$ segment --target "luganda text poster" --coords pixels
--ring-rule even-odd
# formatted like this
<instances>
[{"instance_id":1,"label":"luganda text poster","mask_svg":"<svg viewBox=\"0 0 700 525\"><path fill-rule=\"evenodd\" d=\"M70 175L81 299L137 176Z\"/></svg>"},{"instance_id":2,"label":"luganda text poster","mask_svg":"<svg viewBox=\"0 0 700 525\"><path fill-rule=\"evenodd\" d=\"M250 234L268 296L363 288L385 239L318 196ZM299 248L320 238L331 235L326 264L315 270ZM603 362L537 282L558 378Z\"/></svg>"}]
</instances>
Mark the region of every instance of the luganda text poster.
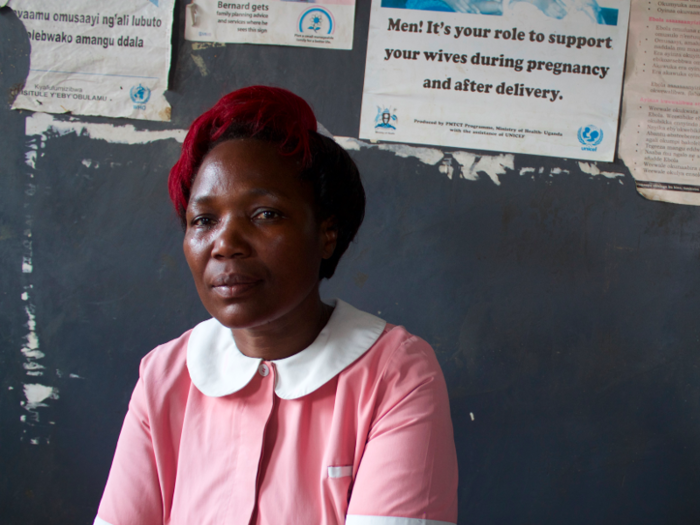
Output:
<instances>
[{"instance_id":1,"label":"luganda text poster","mask_svg":"<svg viewBox=\"0 0 700 525\"><path fill-rule=\"evenodd\" d=\"M321 0L317 2L309 2L301 0L279 0L230 2L215 0L196 0L187 5L187 13L185 38L192 41L232 43L270 44L337 49L352 49L355 7L355 0Z\"/></svg>"},{"instance_id":2,"label":"luganda text poster","mask_svg":"<svg viewBox=\"0 0 700 525\"><path fill-rule=\"evenodd\" d=\"M170 106L163 94L167 87L171 53L171 40L174 0L123 0L117 3L107 0L68 0L60 2L52 0L0 0L0 4L7 3L23 23L27 31L31 47L30 70L23 89L14 101L13 108L54 113L67 113L165 121L170 120Z\"/></svg>"},{"instance_id":3,"label":"luganda text poster","mask_svg":"<svg viewBox=\"0 0 700 525\"><path fill-rule=\"evenodd\" d=\"M635 178L638 191L649 199L685 204L700 205L700 4L694 1L632 0L630 19L629 47L619 145L619 153Z\"/></svg>"},{"instance_id":4,"label":"luganda text poster","mask_svg":"<svg viewBox=\"0 0 700 525\"><path fill-rule=\"evenodd\" d=\"M440 145L594 160L611 161L614 157L630 0L373 0L361 118L360 137L364 139Z\"/></svg>"}]
</instances>

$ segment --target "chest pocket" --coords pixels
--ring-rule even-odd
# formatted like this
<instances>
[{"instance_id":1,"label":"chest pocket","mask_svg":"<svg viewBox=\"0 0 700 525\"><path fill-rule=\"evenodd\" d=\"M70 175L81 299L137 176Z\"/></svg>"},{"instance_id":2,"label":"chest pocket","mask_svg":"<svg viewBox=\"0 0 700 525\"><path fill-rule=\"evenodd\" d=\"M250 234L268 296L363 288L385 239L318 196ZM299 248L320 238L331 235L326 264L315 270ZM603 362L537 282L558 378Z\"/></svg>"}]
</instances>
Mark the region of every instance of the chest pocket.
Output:
<instances>
[{"instance_id":1,"label":"chest pocket","mask_svg":"<svg viewBox=\"0 0 700 525\"><path fill-rule=\"evenodd\" d=\"M339 478L348 477L352 476L352 465L345 466L328 466L328 478Z\"/></svg>"},{"instance_id":2,"label":"chest pocket","mask_svg":"<svg viewBox=\"0 0 700 525\"><path fill-rule=\"evenodd\" d=\"M348 508L352 492L353 481L353 465L348 465L344 466L327 466L327 477L324 484L326 488L329 492L334 502L336 523L344 523Z\"/></svg>"}]
</instances>

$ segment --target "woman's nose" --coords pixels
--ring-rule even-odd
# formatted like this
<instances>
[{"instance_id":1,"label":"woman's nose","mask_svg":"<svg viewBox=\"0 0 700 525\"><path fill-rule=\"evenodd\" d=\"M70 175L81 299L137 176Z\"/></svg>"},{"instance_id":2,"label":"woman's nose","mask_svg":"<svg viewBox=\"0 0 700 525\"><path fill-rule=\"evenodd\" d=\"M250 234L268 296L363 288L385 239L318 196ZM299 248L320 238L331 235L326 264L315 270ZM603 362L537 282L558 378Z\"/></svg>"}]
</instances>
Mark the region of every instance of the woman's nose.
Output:
<instances>
[{"instance_id":1,"label":"woman's nose","mask_svg":"<svg viewBox=\"0 0 700 525\"><path fill-rule=\"evenodd\" d=\"M248 238L246 225L244 220L236 219L228 219L220 223L220 228L217 229L215 236L212 255L219 258L248 257L253 252Z\"/></svg>"}]
</instances>

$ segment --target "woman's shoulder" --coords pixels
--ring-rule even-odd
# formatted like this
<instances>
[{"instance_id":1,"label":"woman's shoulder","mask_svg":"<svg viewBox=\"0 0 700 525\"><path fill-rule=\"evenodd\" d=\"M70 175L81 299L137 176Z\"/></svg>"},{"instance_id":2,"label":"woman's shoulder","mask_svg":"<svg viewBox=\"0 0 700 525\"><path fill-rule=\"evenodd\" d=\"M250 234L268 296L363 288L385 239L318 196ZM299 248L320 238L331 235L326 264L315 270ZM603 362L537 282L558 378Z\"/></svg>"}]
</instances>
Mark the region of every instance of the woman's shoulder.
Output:
<instances>
[{"instance_id":1,"label":"woman's shoulder","mask_svg":"<svg viewBox=\"0 0 700 525\"><path fill-rule=\"evenodd\" d=\"M404 326L387 323L384 331L375 344L377 352L383 354L387 358L394 360L400 360L412 356L421 356L427 358L435 358L435 354L433 348L422 338L409 332Z\"/></svg>"},{"instance_id":2,"label":"woman's shoulder","mask_svg":"<svg viewBox=\"0 0 700 525\"><path fill-rule=\"evenodd\" d=\"M411 419L418 414L449 414L449 404L446 384L442 370L432 347L422 338L409 332L405 327L387 324L381 335L365 355L349 368L341 381L341 385L347 391L355 394L357 406L372 406L373 421L378 421L397 407Z\"/></svg>"},{"instance_id":3,"label":"woman's shoulder","mask_svg":"<svg viewBox=\"0 0 700 525\"><path fill-rule=\"evenodd\" d=\"M148 385L152 387L157 386L165 386L179 381L183 379L189 380L189 376L187 372L186 361L188 343L193 329L188 330L178 337L158 346L152 350L142 358L139 371L141 380Z\"/></svg>"},{"instance_id":4,"label":"woman's shoulder","mask_svg":"<svg viewBox=\"0 0 700 525\"><path fill-rule=\"evenodd\" d=\"M409 332L404 326L387 323L382 333L358 364L364 368L371 369L378 373L377 380L389 380L398 376L409 377L417 381L430 377L438 376L442 379L442 371L434 351L430 344L420 337Z\"/></svg>"}]
</instances>

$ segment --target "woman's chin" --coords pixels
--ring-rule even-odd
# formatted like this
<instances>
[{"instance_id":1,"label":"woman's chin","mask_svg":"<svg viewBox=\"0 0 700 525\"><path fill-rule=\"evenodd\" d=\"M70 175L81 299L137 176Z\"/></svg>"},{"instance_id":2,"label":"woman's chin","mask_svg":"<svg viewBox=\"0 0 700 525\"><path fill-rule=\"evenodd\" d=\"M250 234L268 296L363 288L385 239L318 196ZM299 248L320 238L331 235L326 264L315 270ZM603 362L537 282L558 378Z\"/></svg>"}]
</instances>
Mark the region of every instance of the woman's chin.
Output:
<instances>
[{"instance_id":1,"label":"woman's chin","mask_svg":"<svg viewBox=\"0 0 700 525\"><path fill-rule=\"evenodd\" d=\"M251 329L265 325L275 318L275 313L269 308L265 308L264 305L251 304L245 301L239 301L232 304L231 303L223 305L219 304L212 308L207 308L210 314L220 322L224 326L231 329Z\"/></svg>"}]
</instances>

